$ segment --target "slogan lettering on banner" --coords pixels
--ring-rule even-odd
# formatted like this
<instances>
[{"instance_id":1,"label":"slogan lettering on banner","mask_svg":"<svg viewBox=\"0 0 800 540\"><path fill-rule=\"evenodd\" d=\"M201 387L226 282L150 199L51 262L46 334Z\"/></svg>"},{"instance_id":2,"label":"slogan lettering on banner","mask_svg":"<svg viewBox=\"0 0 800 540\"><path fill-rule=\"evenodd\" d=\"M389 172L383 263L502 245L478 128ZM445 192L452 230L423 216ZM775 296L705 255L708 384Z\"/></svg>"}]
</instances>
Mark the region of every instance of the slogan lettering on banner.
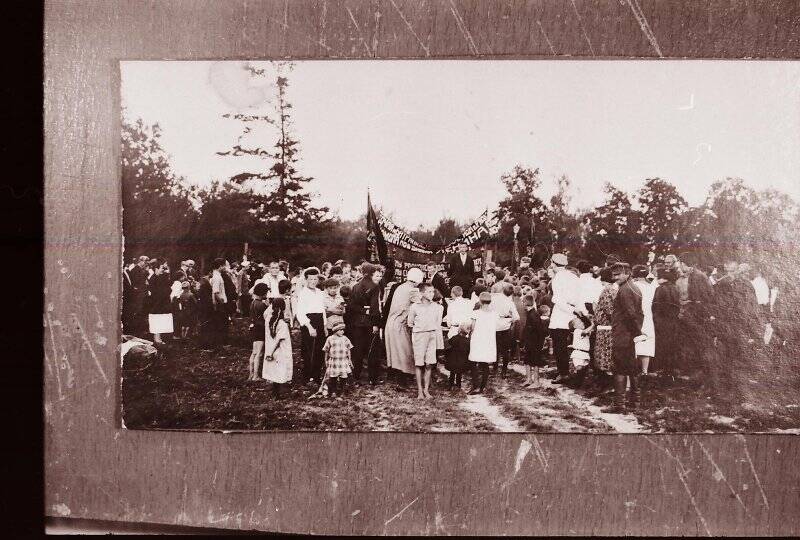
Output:
<instances>
[{"instance_id":1,"label":"slogan lettering on banner","mask_svg":"<svg viewBox=\"0 0 800 540\"><path fill-rule=\"evenodd\" d=\"M378 218L378 222L382 230L385 241L398 247L411 251L426 254L431 254L434 252L415 240L407 233L381 214Z\"/></svg>"},{"instance_id":2,"label":"slogan lettering on banner","mask_svg":"<svg viewBox=\"0 0 800 540\"><path fill-rule=\"evenodd\" d=\"M453 253L457 251L458 244L465 243L469 246L471 246L483 238L495 235L499 230L499 218L495 215L490 215L487 208L475 222L474 222L455 240L446 246L442 251L449 253Z\"/></svg>"}]
</instances>

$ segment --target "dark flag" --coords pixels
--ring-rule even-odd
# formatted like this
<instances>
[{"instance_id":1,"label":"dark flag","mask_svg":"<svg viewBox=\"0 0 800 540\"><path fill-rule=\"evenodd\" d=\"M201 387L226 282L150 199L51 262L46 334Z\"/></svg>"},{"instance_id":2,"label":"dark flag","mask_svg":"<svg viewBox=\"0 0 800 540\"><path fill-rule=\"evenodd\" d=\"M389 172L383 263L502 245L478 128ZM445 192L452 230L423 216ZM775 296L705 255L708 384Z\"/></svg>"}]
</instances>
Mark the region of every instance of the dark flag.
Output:
<instances>
[{"instance_id":1,"label":"dark flag","mask_svg":"<svg viewBox=\"0 0 800 540\"><path fill-rule=\"evenodd\" d=\"M366 220L367 235L366 240L366 258L369 262L383 265L386 269L386 273L384 277L385 281L391 281L394 273L394 267L393 260L390 258L385 240L375 212L371 204L369 193L368 194L368 206Z\"/></svg>"}]
</instances>

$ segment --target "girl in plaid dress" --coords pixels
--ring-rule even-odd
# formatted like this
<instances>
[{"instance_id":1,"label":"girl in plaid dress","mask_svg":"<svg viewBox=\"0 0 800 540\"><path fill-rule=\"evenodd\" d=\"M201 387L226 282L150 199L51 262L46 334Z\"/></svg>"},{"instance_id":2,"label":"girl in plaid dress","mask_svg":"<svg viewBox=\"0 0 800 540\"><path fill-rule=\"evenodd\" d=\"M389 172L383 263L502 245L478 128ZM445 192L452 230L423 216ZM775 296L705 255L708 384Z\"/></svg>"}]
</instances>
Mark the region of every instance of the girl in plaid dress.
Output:
<instances>
[{"instance_id":1,"label":"girl in plaid dress","mask_svg":"<svg viewBox=\"0 0 800 540\"><path fill-rule=\"evenodd\" d=\"M327 339L323 347L326 369L325 377L329 379L328 387L330 397L337 397L337 388L341 394L345 380L352 373L353 365L351 359L351 350L353 346L350 340L344 335L345 325L342 321L334 325L331 329L332 332ZM339 379L342 379L342 387L341 389L338 385Z\"/></svg>"}]
</instances>

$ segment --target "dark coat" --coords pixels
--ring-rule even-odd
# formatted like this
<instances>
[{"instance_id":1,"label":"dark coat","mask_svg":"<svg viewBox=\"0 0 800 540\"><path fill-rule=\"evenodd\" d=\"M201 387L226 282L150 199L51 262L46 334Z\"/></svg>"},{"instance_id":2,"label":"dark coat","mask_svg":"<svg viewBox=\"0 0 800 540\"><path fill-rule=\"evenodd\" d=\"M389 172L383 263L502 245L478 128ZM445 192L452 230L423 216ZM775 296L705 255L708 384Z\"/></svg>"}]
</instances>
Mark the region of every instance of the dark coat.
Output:
<instances>
[{"instance_id":1,"label":"dark coat","mask_svg":"<svg viewBox=\"0 0 800 540\"><path fill-rule=\"evenodd\" d=\"M533 366L542 367L547 364L542 357L542 350L545 340L548 335L548 323L542 320L541 317L536 309L533 309L527 313L525 325L523 331L522 338L525 348L525 364Z\"/></svg>"},{"instance_id":2,"label":"dark coat","mask_svg":"<svg viewBox=\"0 0 800 540\"><path fill-rule=\"evenodd\" d=\"M714 326L717 334L722 340L732 336L739 336L743 338L759 339L763 337L763 328L760 323L760 315L754 289L751 283L740 277L725 276L714 285L714 296L713 313L716 319Z\"/></svg>"},{"instance_id":3,"label":"dark coat","mask_svg":"<svg viewBox=\"0 0 800 540\"><path fill-rule=\"evenodd\" d=\"M448 340L449 346L445 363L446 369L453 373L459 374L467 372L469 364L470 338L464 335L459 333Z\"/></svg>"},{"instance_id":4,"label":"dark coat","mask_svg":"<svg viewBox=\"0 0 800 540\"><path fill-rule=\"evenodd\" d=\"M456 253L449 259L448 270L450 288L457 285L462 287L465 297L468 296L474 283L476 275L475 259L467 254L465 264L462 264L460 254Z\"/></svg>"},{"instance_id":5,"label":"dark coat","mask_svg":"<svg viewBox=\"0 0 800 540\"><path fill-rule=\"evenodd\" d=\"M614 373L620 375L638 375L640 370L636 364L636 356L634 338L642 333L641 331L644 318L642 307L642 293L632 281L629 279L619 286L619 291L615 297L612 316L612 329Z\"/></svg>"},{"instance_id":6,"label":"dark coat","mask_svg":"<svg viewBox=\"0 0 800 540\"><path fill-rule=\"evenodd\" d=\"M437 289L444 298L450 298L450 288L448 285L447 281L441 272L436 272L431 281L432 286Z\"/></svg>"},{"instance_id":7,"label":"dark coat","mask_svg":"<svg viewBox=\"0 0 800 540\"><path fill-rule=\"evenodd\" d=\"M173 281L169 273L155 274L150 278L149 285L150 296L148 304L149 308L148 312L151 314L161 314L172 313L172 307L170 299L171 285Z\"/></svg>"},{"instance_id":8,"label":"dark coat","mask_svg":"<svg viewBox=\"0 0 800 540\"><path fill-rule=\"evenodd\" d=\"M652 305L652 309L655 332L655 360L656 364L653 368L665 368L669 369L674 368L682 337L679 332L680 293L675 284L670 282L666 282L661 284L656 288Z\"/></svg>"},{"instance_id":9,"label":"dark coat","mask_svg":"<svg viewBox=\"0 0 800 540\"><path fill-rule=\"evenodd\" d=\"M371 277L364 277L357 283L353 287L346 305L346 311L350 316L348 318L354 326L359 327L381 326L380 299L380 286L372 281Z\"/></svg>"}]
</instances>

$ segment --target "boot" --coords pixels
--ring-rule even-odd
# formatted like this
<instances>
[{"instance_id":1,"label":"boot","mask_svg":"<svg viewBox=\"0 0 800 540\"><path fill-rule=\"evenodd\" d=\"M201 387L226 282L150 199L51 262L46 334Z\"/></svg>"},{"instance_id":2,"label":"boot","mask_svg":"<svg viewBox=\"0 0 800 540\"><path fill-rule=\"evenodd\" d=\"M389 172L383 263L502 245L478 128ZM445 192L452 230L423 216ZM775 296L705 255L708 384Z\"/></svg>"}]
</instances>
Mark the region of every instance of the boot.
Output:
<instances>
[{"instance_id":1,"label":"boot","mask_svg":"<svg viewBox=\"0 0 800 540\"><path fill-rule=\"evenodd\" d=\"M613 402L611 406L604 411L606 412L616 414L622 414L626 412L625 402L626 384L626 380L625 376L615 375L614 378L614 389Z\"/></svg>"},{"instance_id":2,"label":"boot","mask_svg":"<svg viewBox=\"0 0 800 540\"><path fill-rule=\"evenodd\" d=\"M635 376L631 376L631 384L630 393L628 397L628 407L631 409L635 409L639 407L641 403L641 391L642 375L637 375Z\"/></svg>"}]
</instances>

